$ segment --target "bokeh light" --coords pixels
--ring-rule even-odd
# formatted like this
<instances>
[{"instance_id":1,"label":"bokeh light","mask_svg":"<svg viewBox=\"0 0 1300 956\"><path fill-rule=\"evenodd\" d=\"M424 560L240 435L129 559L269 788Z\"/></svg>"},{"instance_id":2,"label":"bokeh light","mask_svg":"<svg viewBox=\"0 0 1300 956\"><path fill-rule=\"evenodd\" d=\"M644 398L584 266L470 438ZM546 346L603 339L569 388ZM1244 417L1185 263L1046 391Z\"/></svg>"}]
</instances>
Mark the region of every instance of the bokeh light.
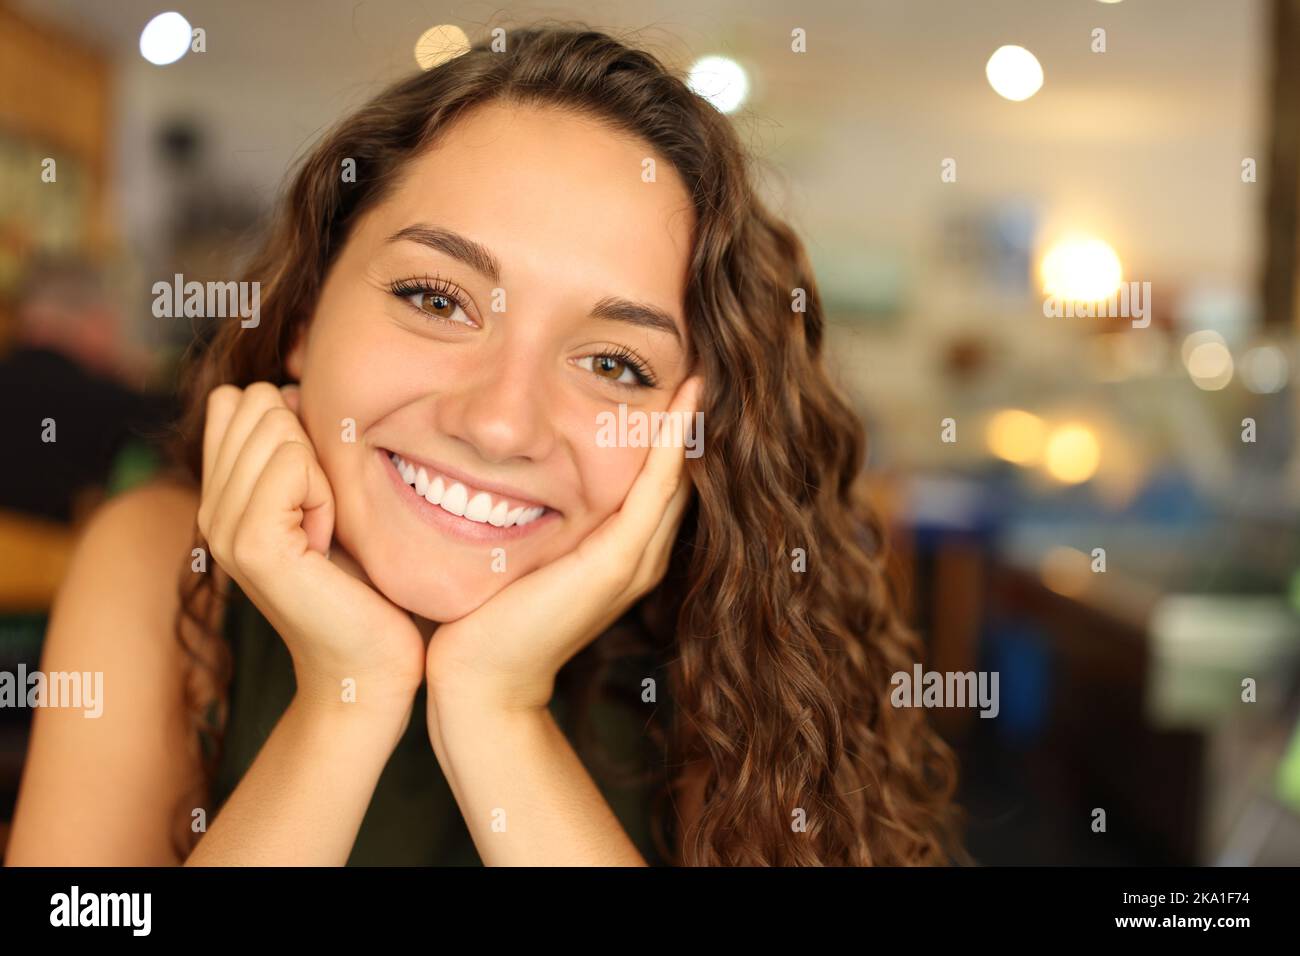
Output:
<instances>
[{"instance_id":1,"label":"bokeh light","mask_svg":"<svg viewBox=\"0 0 1300 956\"><path fill-rule=\"evenodd\" d=\"M986 429L986 441L991 452L999 458L1019 465L1030 465L1038 462L1042 457L1046 433L1046 426L1042 419L1031 413L1017 409L1006 409L995 414L990 420Z\"/></svg>"},{"instance_id":2,"label":"bokeh light","mask_svg":"<svg viewBox=\"0 0 1300 956\"><path fill-rule=\"evenodd\" d=\"M1181 352L1184 365L1189 375L1198 388L1208 391L1220 390L1228 385L1232 378L1234 369L1231 353L1222 335L1214 330L1200 330L1187 336L1182 343Z\"/></svg>"},{"instance_id":3,"label":"bokeh light","mask_svg":"<svg viewBox=\"0 0 1300 956\"><path fill-rule=\"evenodd\" d=\"M1065 484L1077 484L1088 480L1096 473L1100 460L1100 445L1093 429L1083 423L1070 423L1054 428L1048 439L1045 452L1045 465L1048 472L1054 479Z\"/></svg>"},{"instance_id":4,"label":"bokeh light","mask_svg":"<svg viewBox=\"0 0 1300 956\"><path fill-rule=\"evenodd\" d=\"M713 55L699 58L688 71L687 84L696 93L706 99L722 113L731 113L745 101L749 88L748 77L743 67L735 61L727 57Z\"/></svg>"},{"instance_id":5,"label":"bokeh light","mask_svg":"<svg viewBox=\"0 0 1300 956\"><path fill-rule=\"evenodd\" d=\"M1099 238L1071 238L1060 241L1049 249L1042 260L1040 271L1045 293L1065 301L1080 302L1095 302L1106 299L1116 293L1122 280L1122 263L1112 247Z\"/></svg>"},{"instance_id":6,"label":"bokeh light","mask_svg":"<svg viewBox=\"0 0 1300 956\"><path fill-rule=\"evenodd\" d=\"M993 90L1006 99L1014 101L1023 101L1034 95L1043 85L1044 75L1041 65L1033 53L1023 47L1015 45L1004 45L993 52L986 65L986 75Z\"/></svg>"},{"instance_id":7,"label":"bokeh light","mask_svg":"<svg viewBox=\"0 0 1300 956\"><path fill-rule=\"evenodd\" d=\"M426 30L417 41L415 47L415 59L422 70L428 70L463 54L469 50L471 45L467 35L460 27L450 24L440 24Z\"/></svg>"},{"instance_id":8,"label":"bokeh light","mask_svg":"<svg viewBox=\"0 0 1300 956\"><path fill-rule=\"evenodd\" d=\"M1289 375L1289 362L1281 349L1274 345L1261 345L1248 350L1243 357L1240 368L1243 383L1248 390L1256 394L1270 394L1280 391L1287 383Z\"/></svg>"},{"instance_id":9,"label":"bokeh light","mask_svg":"<svg viewBox=\"0 0 1300 956\"><path fill-rule=\"evenodd\" d=\"M139 48L142 56L148 61L156 65L168 65L181 59L189 51L192 37L192 29L186 18L176 11L159 13L146 24L140 35Z\"/></svg>"}]
</instances>

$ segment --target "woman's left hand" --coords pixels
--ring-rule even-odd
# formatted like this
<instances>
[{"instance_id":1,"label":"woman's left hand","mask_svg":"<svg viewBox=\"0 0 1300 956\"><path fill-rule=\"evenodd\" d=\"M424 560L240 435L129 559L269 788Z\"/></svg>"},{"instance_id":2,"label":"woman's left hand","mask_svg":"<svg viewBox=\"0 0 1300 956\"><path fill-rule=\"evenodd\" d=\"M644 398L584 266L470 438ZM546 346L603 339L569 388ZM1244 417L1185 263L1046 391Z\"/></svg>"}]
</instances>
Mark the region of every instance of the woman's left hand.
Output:
<instances>
[{"instance_id":1,"label":"woman's left hand","mask_svg":"<svg viewBox=\"0 0 1300 956\"><path fill-rule=\"evenodd\" d=\"M668 444L650 448L647 459L619 509L569 553L509 584L475 611L434 631L426 653L430 732L437 734L437 706L461 706L509 711L540 710L550 703L557 671L662 580L692 488L684 469L684 449ZM701 380L691 377L679 387L669 411L693 423Z\"/></svg>"}]
</instances>

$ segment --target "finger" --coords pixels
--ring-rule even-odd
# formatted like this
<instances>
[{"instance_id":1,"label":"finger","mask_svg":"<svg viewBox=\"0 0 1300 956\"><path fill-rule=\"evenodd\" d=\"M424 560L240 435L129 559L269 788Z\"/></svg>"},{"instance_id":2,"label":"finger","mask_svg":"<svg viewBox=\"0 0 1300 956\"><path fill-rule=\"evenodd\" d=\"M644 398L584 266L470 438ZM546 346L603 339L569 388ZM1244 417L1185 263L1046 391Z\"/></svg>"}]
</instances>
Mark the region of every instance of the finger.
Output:
<instances>
[{"instance_id":1,"label":"finger","mask_svg":"<svg viewBox=\"0 0 1300 956\"><path fill-rule=\"evenodd\" d=\"M294 556L310 549L323 555L329 546L334 522L333 496L325 474L311 448L302 442L289 439L276 446L252 489L237 533L247 547L273 552L286 541L295 541Z\"/></svg>"},{"instance_id":2,"label":"finger","mask_svg":"<svg viewBox=\"0 0 1300 956\"><path fill-rule=\"evenodd\" d=\"M680 482L682 500L676 501L685 455L683 447L661 444L650 449L647 460L620 508L578 544L573 552L514 583L508 589L532 588L527 601L540 602L555 594L591 593L593 582L622 591L636 580L647 545L672 503L677 520L689 497L690 481ZM693 377L680 386L669 409L688 421L698 402L701 380ZM570 601L556 613L576 612L581 602Z\"/></svg>"},{"instance_id":3,"label":"finger","mask_svg":"<svg viewBox=\"0 0 1300 956\"><path fill-rule=\"evenodd\" d=\"M255 382L243 390L241 400L233 415L221 441L212 473L212 490L215 501L219 501L227 481L246 439L267 409L283 404L279 389L267 382Z\"/></svg>"},{"instance_id":4,"label":"finger","mask_svg":"<svg viewBox=\"0 0 1300 956\"><path fill-rule=\"evenodd\" d=\"M678 486L648 544L634 581L634 591L643 592L656 585L666 571L676 539L692 493L692 483L683 475L679 481Z\"/></svg>"},{"instance_id":5,"label":"finger","mask_svg":"<svg viewBox=\"0 0 1300 956\"><path fill-rule=\"evenodd\" d=\"M650 450L642 470L630 489L618 513L617 532L643 547L659 525L660 519L677 489L684 469L685 448L674 439L685 439L696 423L696 410L701 382L697 376L683 382L670 406L664 428L671 428L670 435L663 435L663 427Z\"/></svg>"},{"instance_id":6,"label":"finger","mask_svg":"<svg viewBox=\"0 0 1300 956\"><path fill-rule=\"evenodd\" d=\"M282 398L285 403L296 415L300 414L300 386L291 383L280 387Z\"/></svg>"},{"instance_id":7,"label":"finger","mask_svg":"<svg viewBox=\"0 0 1300 956\"><path fill-rule=\"evenodd\" d=\"M286 405L268 408L248 436L214 506L210 522L211 530L209 540L221 546L228 542L228 537L239 524L247 507L253 489L277 447L287 441L300 441L310 447L310 443L296 415Z\"/></svg>"},{"instance_id":8,"label":"finger","mask_svg":"<svg viewBox=\"0 0 1300 956\"><path fill-rule=\"evenodd\" d=\"M638 597L659 580L649 578L652 573L662 574L659 566L666 566L666 554L658 554L658 564L642 568L640 544L631 549L615 523L616 514L611 516L574 551L514 582L492 599L500 606L502 601L529 607L537 616L550 622L556 633L571 635L555 652L555 667L561 666L596 634L606 630L626 609L628 595ZM667 551L678 527L691 491L690 481L683 481L670 502L654 546L657 552Z\"/></svg>"},{"instance_id":9,"label":"finger","mask_svg":"<svg viewBox=\"0 0 1300 956\"><path fill-rule=\"evenodd\" d=\"M211 479L221 442L238 405L242 390L233 385L225 384L215 388L209 392L206 405L202 469L202 490L206 492L211 488Z\"/></svg>"}]
</instances>

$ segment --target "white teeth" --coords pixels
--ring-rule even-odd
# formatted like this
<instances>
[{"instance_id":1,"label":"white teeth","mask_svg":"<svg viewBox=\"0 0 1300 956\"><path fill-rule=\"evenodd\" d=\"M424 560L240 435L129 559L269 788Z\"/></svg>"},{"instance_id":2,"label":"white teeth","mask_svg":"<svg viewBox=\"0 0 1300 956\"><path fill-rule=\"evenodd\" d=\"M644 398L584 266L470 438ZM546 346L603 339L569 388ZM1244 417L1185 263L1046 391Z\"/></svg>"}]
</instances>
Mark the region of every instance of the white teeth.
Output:
<instances>
[{"instance_id":1,"label":"white teeth","mask_svg":"<svg viewBox=\"0 0 1300 956\"><path fill-rule=\"evenodd\" d=\"M431 503L436 505L440 504L445 494L446 488L441 476L436 476L426 490L424 497Z\"/></svg>"},{"instance_id":2,"label":"white teeth","mask_svg":"<svg viewBox=\"0 0 1300 956\"><path fill-rule=\"evenodd\" d=\"M537 507L524 510L517 520L515 524L522 526L530 523L540 517L545 508Z\"/></svg>"},{"instance_id":3,"label":"white teeth","mask_svg":"<svg viewBox=\"0 0 1300 956\"><path fill-rule=\"evenodd\" d=\"M495 501L488 492L476 492L471 500L469 490L459 482L446 483L441 475L435 475L431 478L427 470L407 462L395 453L390 453L390 458L398 472L406 483L413 486L416 492L432 504L437 505L452 514L479 523L489 523L496 527L504 528L527 525L545 513L545 507L516 507L511 509L505 500Z\"/></svg>"},{"instance_id":4,"label":"white teeth","mask_svg":"<svg viewBox=\"0 0 1300 956\"><path fill-rule=\"evenodd\" d=\"M443 509L457 516L464 516L466 506L468 502L468 493L464 485L455 481L446 492L440 504Z\"/></svg>"},{"instance_id":5,"label":"white teeth","mask_svg":"<svg viewBox=\"0 0 1300 956\"><path fill-rule=\"evenodd\" d=\"M464 512L464 517L469 520L481 523L486 523L493 507L492 498L486 493L480 492L469 502Z\"/></svg>"}]
</instances>

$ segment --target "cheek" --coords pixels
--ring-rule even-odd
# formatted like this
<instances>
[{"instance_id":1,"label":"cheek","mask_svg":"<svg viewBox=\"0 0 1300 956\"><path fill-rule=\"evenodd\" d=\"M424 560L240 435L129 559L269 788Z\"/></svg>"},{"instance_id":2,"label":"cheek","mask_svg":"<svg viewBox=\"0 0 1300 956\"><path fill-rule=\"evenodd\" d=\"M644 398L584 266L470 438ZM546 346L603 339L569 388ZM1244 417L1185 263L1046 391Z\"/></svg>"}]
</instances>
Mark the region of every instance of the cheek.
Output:
<instances>
[{"instance_id":1,"label":"cheek","mask_svg":"<svg viewBox=\"0 0 1300 956\"><path fill-rule=\"evenodd\" d=\"M557 419L557 426L562 430L573 457L577 493L580 497L581 531L591 530L620 508L629 490L640 473L651 450L643 445L617 443L623 440L608 424L608 415L616 413L605 403L583 403L574 407ZM635 441L635 431L628 431L628 442Z\"/></svg>"},{"instance_id":2,"label":"cheek","mask_svg":"<svg viewBox=\"0 0 1300 956\"><path fill-rule=\"evenodd\" d=\"M585 503L593 519L592 526L597 525L620 507L646 460L650 449L635 447L597 447L593 439L578 455L578 471L586 499Z\"/></svg>"},{"instance_id":3,"label":"cheek","mask_svg":"<svg viewBox=\"0 0 1300 956\"><path fill-rule=\"evenodd\" d=\"M321 323L305 359L301 378L304 417L308 432L323 459L336 460L339 453L360 447L363 431L373 422L418 394L422 381L427 384L427 375L422 374L412 349L403 347L397 331L357 321L347 323L317 319ZM345 438L351 422L354 444Z\"/></svg>"}]
</instances>

